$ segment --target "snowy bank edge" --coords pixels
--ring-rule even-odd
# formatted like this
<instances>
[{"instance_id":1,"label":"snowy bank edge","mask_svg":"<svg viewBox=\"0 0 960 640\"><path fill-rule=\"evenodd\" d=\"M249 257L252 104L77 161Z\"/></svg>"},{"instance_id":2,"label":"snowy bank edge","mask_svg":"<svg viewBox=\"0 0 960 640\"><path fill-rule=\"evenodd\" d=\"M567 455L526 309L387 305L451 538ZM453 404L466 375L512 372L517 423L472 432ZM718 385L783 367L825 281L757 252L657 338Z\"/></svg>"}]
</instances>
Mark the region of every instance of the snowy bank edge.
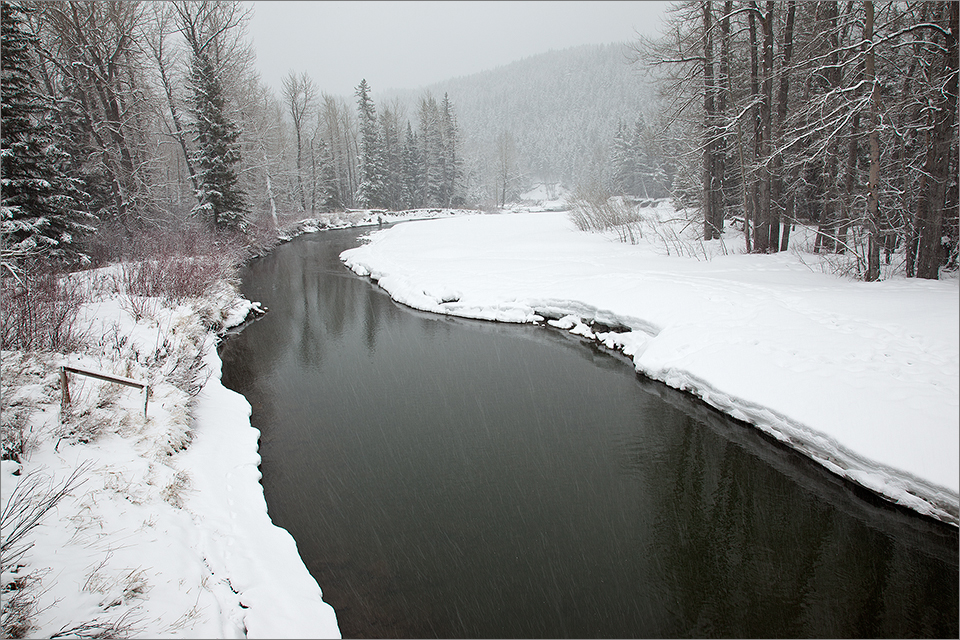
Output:
<instances>
[{"instance_id":1,"label":"snowy bank edge","mask_svg":"<svg viewBox=\"0 0 960 640\"><path fill-rule=\"evenodd\" d=\"M642 365L641 356L650 339L654 339L661 328L640 318L622 317L611 311L598 309L582 302L570 300L519 300L488 307L459 306L457 296L424 292L402 278L382 273L353 258L349 249L341 255L341 261L358 276L367 277L389 294L394 301L420 311L471 319L524 324L548 324L629 356L638 372L647 377L696 396L711 406L732 417L747 423L805 455L832 472L896 504L960 528L960 494L929 482L901 470L877 463L848 450L830 437L770 409L720 391L685 371L673 368L653 368ZM590 324L633 329L630 331L592 331Z\"/></svg>"},{"instance_id":2,"label":"snowy bank edge","mask_svg":"<svg viewBox=\"0 0 960 640\"><path fill-rule=\"evenodd\" d=\"M260 432L250 424L251 406L243 396L222 386L222 362L217 352L217 340L207 342L204 360L211 373L199 396L194 412L197 436L184 455L217 463L193 481L200 497L187 502L201 530L207 529L201 523L210 516L210 511L235 506L241 517L232 512L225 518L214 518L216 525L204 538L202 550L213 574L226 575L242 606L246 637L341 638L334 609L323 600L320 586L306 568L291 533L273 523L269 516L260 479L258 445ZM231 496L254 497L250 503L236 506ZM255 303L249 303L251 313L257 308ZM239 313L234 317L244 319L249 315ZM224 520L237 519L224 527Z\"/></svg>"},{"instance_id":3,"label":"snowy bank edge","mask_svg":"<svg viewBox=\"0 0 960 640\"><path fill-rule=\"evenodd\" d=\"M202 358L211 374L200 393L193 413L197 434L186 454L202 458L216 458L222 464L195 481L201 501L194 501L193 517L200 523L208 510L220 511L236 502L231 496L255 496L254 503L246 505L241 522L216 528L203 542L204 558L213 573L226 576L242 607L243 623L247 637L341 638L334 608L322 600L322 589L307 568L290 533L272 522L267 509L259 468L259 431L251 425L252 407L244 396L222 386L222 362L216 349L225 336L236 333L268 311L258 302L253 302L237 295L223 312L223 325L219 332L210 332ZM352 220L344 220L337 216L304 219L277 235L277 244L265 247L249 259L265 255L276 246L302 235L321 231L386 225L397 222L481 213L473 210L436 208L403 212L355 211ZM231 514L219 522L237 517ZM227 553L220 551L225 547L232 551Z\"/></svg>"},{"instance_id":4,"label":"snowy bank edge","mask_svg":"<svg viewBox=\"0 0 960 640\"><path fill-rule=\"evenodd\" d=\"M399 212L372 210L363 210L344 212L343 216L335 214L328 214L322 217L305 218L278 232L277 237L278 244L289 242L302 235L324 231L388 225L402 222L433 219L446 217L468 215L481 215L482 211L469 209L426 208ZM254 257L265 255L274 247L268 246ZM343 220L344 216L348 218L352 216L353 220Z\"/></svg>"}]
</instances>

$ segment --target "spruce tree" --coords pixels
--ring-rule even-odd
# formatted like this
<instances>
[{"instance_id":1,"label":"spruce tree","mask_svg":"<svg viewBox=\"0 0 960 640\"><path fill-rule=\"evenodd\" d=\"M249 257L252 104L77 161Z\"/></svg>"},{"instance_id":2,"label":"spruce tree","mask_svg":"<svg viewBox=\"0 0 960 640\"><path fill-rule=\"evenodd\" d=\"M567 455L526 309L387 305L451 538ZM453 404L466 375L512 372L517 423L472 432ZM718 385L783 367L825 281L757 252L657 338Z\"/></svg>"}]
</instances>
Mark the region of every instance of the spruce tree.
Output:
<instances>
[{"instance_id":1,"label":"spruce tree","mask_svg":"<svg viewBox=\"0 0 960 640\"><path fill-rule=\"evenodd\" d=\"M382 147L378 127L375 105L369 94L371 89L364 78L355 90L358 101L358 107L360 134L360 183L358 187L358 201L361 206L369 208L379 208L385 206L385 179Z\"/></svg>"},{"instance_id":2,"label":"spruce tree","mask_svg":"<svg viewBox=\"0 0 960 640\"><path fill-rule=\"evenodd\" d=\"M319 186L321 209L326 212L337 211L343 207L339 194L337 172L334 157L327 142L321 138L319 142L320 174L320 182Z\"/></svg>"},{"instance_id":3,"label":"spruce tree","mask_svg":"<svg viewBox=\"0 0 960 640\"><path fill-rule=\"evenodd\" d=\"M205 52L193 57L192 66L193 113L196 120L196 163L198 167L198 202L192 214L207 220L213 230L244 230L246 226L244 215L247 210L244 193L240 187L237 168L241 159L239 140L241 129L225 114L225 100L222 86L210 57Z\"/></svg>"},{"instance_id":4,"label":"spruce tree","mask_svg":"<svg viewBox=\"0 0 960 640\"><path fill-rule=\"evenodd\" d=\"M79 182L67 175L64 168L68 159L58 146L56 135L48 117L51 113L50 102L36 90L36 84L32 70L37 41L22 28L23 10L18 3L2 2L2 9L2 116L2 208L0 212L0 228L3 238L3 261L20 260L30 257L53 260L62 264L89 261L79 246L81 237L92 230L92 217L80 210L79 202L83 197Z\"/></svg>"},{"instance_id":5,"label":"spruce tree","mask_svg":"<svg viewBox=\"0 0 960 640\"><path fill-rule=\"evenodd\" d=\"M613 180L615 191L622 195L635 195L635 184L636 166L635 157L630 135L623 122L619 120L614 138L612 152L612 161L614 173Z\"/></svg>"},{"instance_id":6,"label":"spruce tree","mask_svg":"<svg viewBox=\"0 0 960 640\"><path fill-rule=\"evenodd\" d=\"M421 99L419 110L419 127L420 159L422 163L422 206L434 207L443 205L443 175L441 121L438 105L433 97L429 95Z\"/></svg>"},{"instance_id":7,"label":"spruce tree","mask_svg":"<svg viewBox=\"0 0 960 640\"><path fill-rule=\"evenodd\" d=\"M459 133L451 103L447 94L445 94L441 109L441 155L442 179L441 202L446 206L450 206L462 199L461 193L462 161L458 153Z\"/></svg>"},{"instance_id":8,"label":"spruce tree","mask_svg":"<svg viewBox=\"0 0 960 640\"><path fill-rule=\"evenodd\" d=\"M401 152L401 208L406 209L418 208L423 206L423 188L422 159L419 148L419 142L408 120L406 133Z\"/></svg>"},{"instance_id":9,"label":"spruce tree","mask_svg":"<svg viewBox=\"0 0 960 640\"><path fill-rule=\"evenodd\" d=\"M402 209L400 202L402 168L400 136L397 118L387 107L380 115L380 136L382 153L384 185L384 205L394 211Z\"/></svg>"},{"instance_id":10,"label":"spruce tree","mask_svg":"<svg viewBox=\"0 0 960 640\"><path fill-rule=\"evenodd\" d=\"M635 181L634 185L635 195L649 198L656 178L657 171L647 147L646 134L646 125L641 114L636 120L632 137L630 143L631 150L634 158L635 172Z\"/></svg>"}]
</instances>

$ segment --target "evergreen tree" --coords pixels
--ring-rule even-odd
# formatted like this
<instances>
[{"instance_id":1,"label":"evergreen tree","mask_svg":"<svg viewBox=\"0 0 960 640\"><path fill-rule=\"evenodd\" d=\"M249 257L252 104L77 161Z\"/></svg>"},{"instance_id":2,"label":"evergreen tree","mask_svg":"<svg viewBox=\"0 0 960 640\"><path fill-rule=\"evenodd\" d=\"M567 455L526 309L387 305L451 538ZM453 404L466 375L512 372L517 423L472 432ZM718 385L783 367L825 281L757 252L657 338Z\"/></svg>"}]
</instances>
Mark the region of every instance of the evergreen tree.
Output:
<instances>
[{"instance_id":1,"label":"evergreen tree","mask_svg":"<svg viewBox=\"0 0 960 640\"><path fill-rule=\"evenodd\" d=\"M422 159L419 149L419 142L413 130L411 125L408 121L405 138L401 153L401 207L405 209L416 208L423 206L422 184L423 180L422 169Z\"/></svg>"},{"instance_id":2,"label":"evergreen tree","mask_svg":"<svg viewBox=\"0 0 960 640\"><path fill-rule=\"evenodd\" d=\"M80 211L79 202L82 196L78 183L65 173L67 157L58 146L58 141L48 118L51 112L49 101L38 93L32 70L37 41L22 28L23 10L17 3L2 2L2 133L2 209L0 213L0 227L3 237L3 261L31 256L50 258L62 263L88 260L80 248L79 242L82 236L92 230L92 217Z\"/></svg>"},{"instance_id":3,"label":"evergreen tree","mask_svg":"<svg viewBox=\"0 0 960 640\"><path fill-rule=\"evenodd\" d=\"M396 115L388 107L380 115L380 137L382 153L384 185L384 205L393 210L398 210L402 208L400 202L402 171L401 147L399 139L400 134Z\"/></svg>"},{"instance_id":4,"label":"evergreen tree","mask_svg":"<svg viewBox=\"0 0 960 640\"><path fill-rule=\"evenodd\" d=\"M246 225L244 218L247 209L243 192L239 185L237 166L241 159L239 140L241 129L225 114L225 100L222 86L216 74L214 65L205 52L192 58L193 111L196 121L196 140L198 148L196 155L199 188L197 195L198 203L192 214L206 219L214 230L243 230Z\"/></svg>"},{"instance_id":5,"label":"evergreen tree","mask_svg":"<svg viewBox=\"0 0 960 640\"><path fill-rule=\"evenodd\" d=\"M421 206L429 206L434 207L443 205L443 176L441 124L439 108L434 98L429 95L421 99L419 111L419 125L420 133L419 138L422 167Z\"/></svg>"},{"instance_id":6,"label":"evergreen tree","mask_svg":"<svg viewBox=\"0 0 960 640\"><path fill-rule=\"evenodd\" d=\"M60 134L59 148L66 154L64 169L68 175L80 181L83 196L80 202L84 211L90 214L100 221L100 229L106 222L116 220L116 213L120 207L117 201L115 183L112 176L102 160L103 154L99 151L91 133L88 118L83 109L81 92L74 84L72 78L63 78L60 98L57 100L54 126Z\"/></svg>"},{"instance_id":7,"label":"evergreen tree","mask_svg":"<svg viewBox=\"0 0 960 640\"><path fill-rule=\"evenodd\" d=\"M642 115L636 120L631 141L631 147L633 154L636 172L635 195L646 198L657 197L664 197L668 194L662 187L665 177L665 173L661 167L658 159L652 149L652 142L649 138L649 132Z\"/></svg>"},{"instance_id":8,"label":"evergreen tree","mask_svg":"<svg viewBox=\"0 0 960 640\"><path fill-rule=\"evenodd\" d=\"M377 208L386 206L385 189L385 180L383 160L383 152L377 122L376 108L369 94L371 89L364 78L356 90L356 95L358 99L358 108L360 135L360 183L358 187L358 201L362 207Z\"/></svg>"},{"instance_id":9,"label":"evergreen tree","mask_svg":"<svg viewBox=\"0 0 960 640\"><path fill-rule=\"evenodd\" d=\"M614 138L612 152L613 176L614 190L618 193L625 195L635 195L635 177L636 173L635 156L631 138L623 122L619 120Z\"/></svg>"},{"instance_id":10,"label":"evergreen tree","mask_svg":"<svg viewBox=\"0 0 960 640\"><path fill-rule=\"evenodd\" d=\"M462 200L461 192L462 162L458 152L459 134L455 116L447 93L445 94L441 109L440 138L441 149L440 154L442 182L441 191L441 203L446 206L450 206Z\"/></svg>"},{"instance_id":11,"label":"evergreen tree","mask_svg":"<svg viewBox=\"0 0 960 640\"><path fill-rule=\"evenodd\" d=\"M343 205L340 199L338 185L338 179L334 157L329 146L324 139L320 137L319 144L320 172L319 197L321 209L327 212L342 209Z\"/></svg>"}]
</instances>

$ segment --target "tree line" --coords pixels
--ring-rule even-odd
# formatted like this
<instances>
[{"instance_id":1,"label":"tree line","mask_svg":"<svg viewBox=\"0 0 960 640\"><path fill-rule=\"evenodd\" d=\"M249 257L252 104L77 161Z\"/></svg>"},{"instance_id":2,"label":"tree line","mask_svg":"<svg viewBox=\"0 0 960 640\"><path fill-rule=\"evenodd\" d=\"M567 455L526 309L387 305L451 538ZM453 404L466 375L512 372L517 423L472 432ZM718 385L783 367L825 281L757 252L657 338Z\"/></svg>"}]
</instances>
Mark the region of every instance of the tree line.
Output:
<instances>
[{"instance_id":1,"label":"tree line","mask_svg":"<svg viewBox=\"0 0 960 640\"><path fill-rule=\"evenodd\" d=\"M422 95L418 104L416 126L403 117L403 108L396 104L378 111L365 78L356 88L357 120L353 120L343 102L324 94L320 95L308 74L290 72L283 80L283 100L293 123L296 154L296 206L302 211L331 211L354 207L399 210L427 207L461 206L464 202L462 183L463 174L459 130L454 109L447 94L439 104L431 94Z\"/></svg>"},{"instance_id":2,"label":"tree line","mask_svg":"<svg viewBox=\"0 0 960 640\"><path fill-rule=\"evenodd\" d=\"M678 165L673 192L703 210L703 238L719 238L726 217L743 219L747 251L775 252L787 249L792 223L803 221L817 225L816 251L855 254L860 275L867 280L878 279L880 260L902 251L906 276L937 279L942 266L956 268L958 250L957 25L959 4L954 2L780 2L685 0L672 6L665 38L638 43L636 59L659 69L661 92L667 103Z\"/></svg>"},{"instance_id":3,"label":"tree line","mask_svg":"<svg viewBox=\"0 0 960 640\"><path fill-rule=\"evenodd\" d=\"M357 87L356 104L319 92L307 75L288 74L279 97L260 79L246 31L250 11L239 2L202 0L155 2L85 0L66 2L2 2L2 134L3 204L0 213L3 264L9 267L32 260L70 265L116 257L151 233L192 225L218 234L244 235L253 226L276 226L281 212L330 212L357 207L398 209L463 205L460 137L453 106L447 95L440 102L425 94L412 125L398 108L377 110L365 80Z\"/></svg>"}]
</instances>

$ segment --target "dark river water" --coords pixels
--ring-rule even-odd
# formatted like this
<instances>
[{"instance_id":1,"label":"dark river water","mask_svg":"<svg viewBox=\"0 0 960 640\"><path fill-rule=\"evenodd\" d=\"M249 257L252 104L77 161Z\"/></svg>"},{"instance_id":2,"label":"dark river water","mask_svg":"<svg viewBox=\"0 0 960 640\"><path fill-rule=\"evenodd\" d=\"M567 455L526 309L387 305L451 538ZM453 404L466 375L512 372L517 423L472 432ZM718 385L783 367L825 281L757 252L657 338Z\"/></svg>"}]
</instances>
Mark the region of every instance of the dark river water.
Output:
<instances>
[{"instance_id":1,"label":"dark river water","mask_svg":"<svg viewBox=\"0 0 960 640\"><path fill-rule=\"evenodd\" d=\"M958 529L892 506L826 472L816 464L684 394L637 376L630 363L552 329L457 320L410 311L341 265L338 253L358 243L356 230L305 235L251 264L243 276L243 293L269 307L269 313L223 343L224 384L246 396L253 406L252 424L261 430L262 481L271 519L294 536L304 562L335 609L343 637L913 637L958 637Z\"/></svg>"}]
</instances>

